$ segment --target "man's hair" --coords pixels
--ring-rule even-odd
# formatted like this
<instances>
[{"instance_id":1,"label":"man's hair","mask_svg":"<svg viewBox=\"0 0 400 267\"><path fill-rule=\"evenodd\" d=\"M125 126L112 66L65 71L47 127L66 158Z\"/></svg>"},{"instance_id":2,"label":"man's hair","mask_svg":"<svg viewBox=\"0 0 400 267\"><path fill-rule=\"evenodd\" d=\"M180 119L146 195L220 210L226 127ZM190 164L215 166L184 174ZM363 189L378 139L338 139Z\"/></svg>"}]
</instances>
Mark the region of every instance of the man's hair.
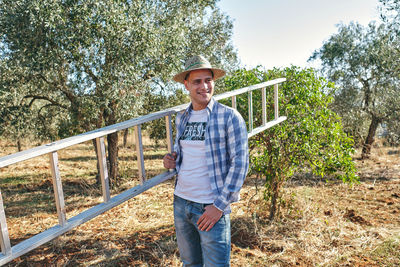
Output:
<instances>
[{"instance_id":1,"label":"man's hair","mask_svg":"<svg viewBox=\"0 0 400 267\"><path fill-rule=\"evenodd\" d=\"M185 76L184 80L186 81L189 76L191 72L192 71L188 72ZM207 69L211 72L212 76L212 78L214 78L214 74L212 70L211 69Z\"/></svg>"}]
</instances>

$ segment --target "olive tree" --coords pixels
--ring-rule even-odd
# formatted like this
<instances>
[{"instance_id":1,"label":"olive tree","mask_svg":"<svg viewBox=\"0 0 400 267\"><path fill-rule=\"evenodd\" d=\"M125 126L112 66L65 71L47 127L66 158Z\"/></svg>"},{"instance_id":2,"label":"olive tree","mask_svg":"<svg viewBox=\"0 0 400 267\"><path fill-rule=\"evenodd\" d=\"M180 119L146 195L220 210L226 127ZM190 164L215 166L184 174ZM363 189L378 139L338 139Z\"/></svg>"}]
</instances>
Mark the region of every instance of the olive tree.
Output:
<instances>
[{"instance_id":1,"label":"olive tree","mask_svg":"<svg viewBox=\"0 0 400 267\"><path fill-rule=\"evenodd\" d=\"M162 90L168 87L168 81L173 73L181 69L182 60L189 55L196 53L203 53L209 55L212 62L218 65L236 62L236 55L230 40L232 33L232 24L229 18L216 7L215 0L192 1L186 0L155 0L105 1L95 0L81 1L69 0L63 1L41 0L0 0L0 16L1 60L5 61L12 74L25 84L26 90L20 90L20 96L32 106L36 104L39 111L59 114L57 125L61 137L83 132L104 126L111 125L142 113L145 98L155 90ZM118 136L116 132L107 136L110 178L115 181L118 175Z\"/></svg>"},{"instance_id":2,"label":"olive tree","mask_svg":"<svg viewBox=\"0 0 400 267\"><path fill-rule=\"evenodd\" d=\"M397 71L397 77L400 77L400 63L398 59L400 56L400 42L398 41L400 34L400 1L396 0L380 0L380 5L379 7L381 15L382 20L388 28L392 38L397 40L397 42L393 43L393 48L389 56L393 59L391 66L392 71ZM386 123L388 136L387 137L389 144L398 145L400 144L400 121L397 116L399 114L394 114Z\"/></svg>"},{"instance_id":3,"label":"olive tree","mask_svg":"<svg viewBox=\"0 0 400 267\"><path fill-rule=\"evenodd\" d=\"M279 202L283 185L294 173L309 171L326 179L340 179L344 182L352 182L357 181L354 164L352 160L353 146L353 140L345 134L339 116L330 109L329 105L333 99L330 95L333 89L333 85L317 75L314 69L303 69L294 66L283 69L264 70L260 67L251 70L241 69L225 79L225 87L231 90L259 83L277 78L286 77L286 81L279 85L279 114L287 116L287 120L252 137L249 141L251 164L251 172L262 176L265 180L265 199L270 201L270 220L274 218L279 209ZM247 100L245 96L238 98L238 109L247 121L247 109L244 104ZM267 110L273 111L273 92L270 87L267 91ZM261 110L261 95L253 93L254 110ZM254 120L256 126L260 126L262 119L259 111ZM275 115L270 112L267 120L272 120Z\"/></svg>"},{"instance_id":4,"label":"olive tree","mask_svg":"<svg viewBox=\"0 0 400 267\"><path fill-rule=\"evenodd\" d=\"M6 66L5 66L4 62L0 61L0 132L0 136L7 136L10 141L16 142L18 151L22 151L22 139L26 139L30 134L32 130L32 110L25 105L20 105L21 101L19 91L23 88L18 88L15 86L18 82L10 76Z\"/></svg>"},{"instance_id":5,"label":"olive tree","mask_svg":"<svg viewBox=\"0 0 400 267\"><path fill-rule=\"evenodd\" d=\"M355 137L360 136L363 140L362 157L368 157L379 125L400 119L400 89L398 85L400 78L400 71L398 58L394 55L398 54L399 42L399 35L393 35L386 24L371 23L366 27L355 22L348 25L342 24L338 26L338 32L330 37L319 50L315 51L310 60L320 59L322 64L322 70L328 79L336 83L338 89L335 94L334 108L342 117L348 131Z\"/></svg>"},{"instance_id":6,"label":"olive tree","mask_svg":"<svg viewBox=\"0 0 400 267\"><path fill-rule=\"evenodd\" d=\"M380 16L384 23L389 24L389 25L394 31L399 32L400 30L400 1L398 0L379 0L380 4L379 8L380 12Z\"/></svg>"}]
</instances>

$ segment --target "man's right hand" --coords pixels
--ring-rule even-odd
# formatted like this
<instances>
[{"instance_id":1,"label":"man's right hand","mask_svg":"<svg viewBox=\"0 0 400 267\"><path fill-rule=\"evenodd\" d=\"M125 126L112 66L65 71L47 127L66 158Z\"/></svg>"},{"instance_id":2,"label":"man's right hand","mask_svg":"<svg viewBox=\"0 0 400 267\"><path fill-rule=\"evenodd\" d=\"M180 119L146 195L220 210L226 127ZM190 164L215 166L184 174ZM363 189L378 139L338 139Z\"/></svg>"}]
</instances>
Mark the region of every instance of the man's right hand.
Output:
<instances>
[{"instance_id":1,"label":"man's right hand","mask_svg":"<svg viewBox=\"0 0 400 267\"><path fill-rule=\"evenodd\" d=\"M166 154L163 158L163 164L165 168L170 169L174 169L176 167L176 163L177 153L175 152L174 152Z\"/></svg>"}]
</instances>

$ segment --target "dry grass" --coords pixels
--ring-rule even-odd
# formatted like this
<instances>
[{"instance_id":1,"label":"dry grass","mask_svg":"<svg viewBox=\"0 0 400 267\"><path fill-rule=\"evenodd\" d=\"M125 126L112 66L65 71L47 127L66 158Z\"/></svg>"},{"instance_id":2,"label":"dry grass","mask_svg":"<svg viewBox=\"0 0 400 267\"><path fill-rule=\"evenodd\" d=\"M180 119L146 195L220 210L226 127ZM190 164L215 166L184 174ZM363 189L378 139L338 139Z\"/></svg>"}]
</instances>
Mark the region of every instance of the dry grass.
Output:
<instances>
[{"instance_id":1,"label":"dry grass","mask_svg":"<svg viewBox=\"0 0 400 267\"><path fill-rule=\"evenodd\" d=\"M262 181L249 176L242 190L242 200L232 208L232 266L400 266L400 148L378 147L370 160L361 161L355 156L361 182L351 186L337 182L325 183L306 175L294 177L284 189L284 200L279 218L271 224L267 220L268 208L263 199ZM174 234L172 210L173 181L168 181L132 199L54 240L11 262L9 266L161 266L180 266L179 257ZM47 156L0 169L0 185L6 206L7 221L11 239L14 244L56 224L57 220ZM95 180L95 153L89 142L60 152L60 166L67 209L68 218L102 201L101 194ZM120 149L120 170L123 177L119 188L113 190L113 195L139 183L136 177L137 169L133 148ZM161 159L165 151L156 150L147 139L145 143L146 170L152 176L162 171ZM4 154L14 152L15 148L8 143L0 140L0 147L5 148Z\"/></svg>"}]
</instances>

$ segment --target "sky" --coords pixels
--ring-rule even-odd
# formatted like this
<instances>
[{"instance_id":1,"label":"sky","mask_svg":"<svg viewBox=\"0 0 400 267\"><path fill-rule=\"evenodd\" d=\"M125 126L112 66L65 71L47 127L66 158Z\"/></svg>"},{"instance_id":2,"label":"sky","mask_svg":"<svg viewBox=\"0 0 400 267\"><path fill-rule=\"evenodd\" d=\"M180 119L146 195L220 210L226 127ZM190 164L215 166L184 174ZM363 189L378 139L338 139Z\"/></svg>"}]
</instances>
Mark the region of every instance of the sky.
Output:
<instances>
[{"instance_id":1,"label":"sky","mask_svg":"<svg viewBox=\"0 0 400 267\"><path fill-rule=\"evenodd\" d=\"M234 24L233 37L233 43L237 50L242 64L249 68L261 65L267 68L291 66L291 64L304 67L316 65L306 61L315 50L320 48L331 35L337 32L337 24L342 23L347 24L353 21L365 25L374 20L379 20L378 5L378 0L221 0L218 4L221 10L232 19Z\"/></svg>"}]
</instances>

